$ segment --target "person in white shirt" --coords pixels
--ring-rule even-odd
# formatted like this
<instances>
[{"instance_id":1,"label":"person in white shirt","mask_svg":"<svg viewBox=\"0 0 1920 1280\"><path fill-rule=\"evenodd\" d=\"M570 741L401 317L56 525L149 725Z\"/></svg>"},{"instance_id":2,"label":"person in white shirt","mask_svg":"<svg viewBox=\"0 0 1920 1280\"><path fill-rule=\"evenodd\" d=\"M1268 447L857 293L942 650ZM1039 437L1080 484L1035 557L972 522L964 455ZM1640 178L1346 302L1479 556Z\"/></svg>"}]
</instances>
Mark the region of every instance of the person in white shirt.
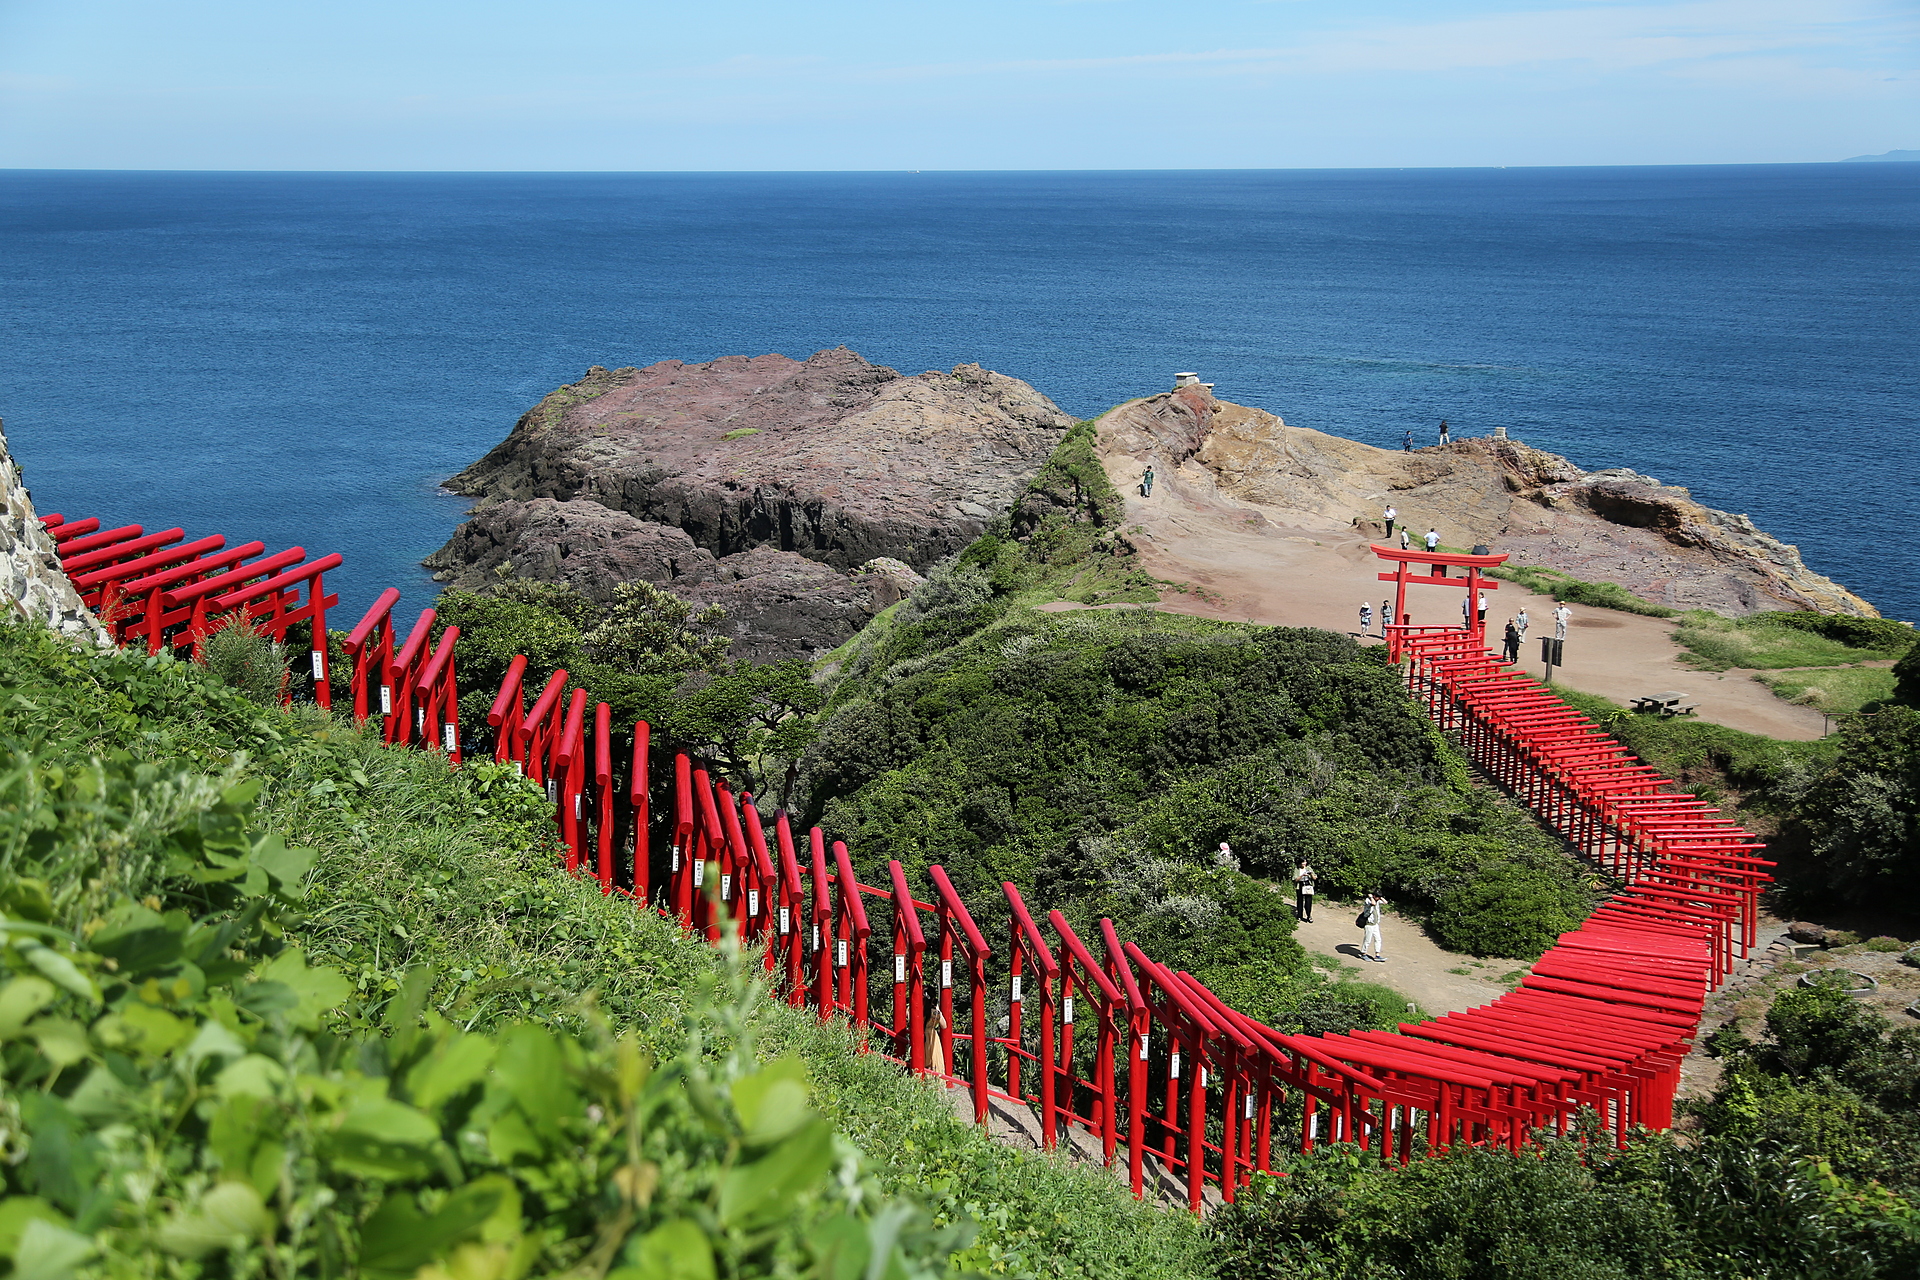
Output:
<instances>
[{"instance_id":1,"label":"person in white shirt","mask_svg":"<svg viewBox=\"0 0 1920 1280\"><path fill-rule=\"evenodd\" d=\"M1317 874L1310 864L1303 862L1291 877L1296 886L1296 914L1300 922L1311 923L1316 887Z\"/></svg>"},{"instance_id":2,"label":"person in white shirt","mask_svg":"<svg viewBox=\"0 0 1920 1280\"><path fill-rule=\"evenodd\" d=\"M1390 504L1385 509L1384 515L1385 529L1385 534L1389 539L1392 537L1397 516L1397 509Z\"/></svg>"},{"instance_id":3,"label":"person in white shirt","mask_svg":"<svg viewBox=\"0 0 1920 1280\"><path fill-rule=\"evenodd\" d=\"M1426 549L1430 552L1436 551L1440 539L1436 529L1431 527L1425 537Z\"/></svg>"},{"instance_id":4,"label":"person in white shirt","mask_svg":"<svg viewBox=\"0 0 1920 1280\"><path fill-rule=\"evenodd\" d=\"M1361 947L1363 958L1378 962L1385 962L1380 922L1387 900L1376 892L1370 892L1364 900L1361 916L1363 939Z\"/></svg>"},{"instance_id":5,"label":"person in white shirt","mask_svg":"<svg viewBox=\"0 0 1920 1280\"><path fill-rule=\"evenodd\" d=\"M1553 615L1555 623L1555 640L1562 640L1566 638L1567 627L1571 616L1571 609L1563 603L1554 608Z\"/></svg>"},{"instance_id":6,"label":"person in white shirt","mask_svg":"<svg viewBox=\"0 0 1920 1280\"><path fill-rule=\"evenodd\" d=\"M1521 642L1524 643L1525 636L1529 625L1529 617L1523 605L1513 621Z\"/></svg>"}]
</instances>

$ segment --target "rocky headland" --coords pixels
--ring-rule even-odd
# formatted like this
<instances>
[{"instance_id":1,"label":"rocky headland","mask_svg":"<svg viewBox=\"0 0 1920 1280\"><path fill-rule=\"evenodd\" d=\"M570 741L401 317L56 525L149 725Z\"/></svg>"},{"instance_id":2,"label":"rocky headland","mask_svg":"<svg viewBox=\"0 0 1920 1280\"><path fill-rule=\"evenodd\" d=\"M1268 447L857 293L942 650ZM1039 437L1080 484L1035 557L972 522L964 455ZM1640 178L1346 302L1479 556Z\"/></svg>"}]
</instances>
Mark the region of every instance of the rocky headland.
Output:
<instances>
[{"instance_id":1,"label":"rocky headland","mask_svg":"<svg viewBox=\"0 0 1920 1280\"><path fill-rule=\"evenodd\" d=\"M1031 385L971 365L905 377L841 347L800 362L778 354L611 370L595 367L524 414L505 441L446 486L479 499L469 518L427 563L448 585L482 589L508 575L568 583L603 601L621 581L644 580L729 612L738 657L814 657L848 639L878 612L913 590L927 566L964 548L1014 502L1074 421ZM1194 383L1124 403L1098 420L1099 456L1114 484L1131 490L1150 460L1160 476L1153 510L1177 498L1189 541L1225 543L1248 531L1296 541L1331 533L1380 537L1379 514L1391 502L1417 534L1434 525L1449 546L1487 545L1527 563L1619 585L1655 603L1738 615L1771 608L1878 616L1871 604L1805 566L1797 550L1755 527L1748 518L1696 504L1687 490L1623 469L1591 471L1512 439L1476 438L1410 452L1386 450L1288 424L1271 413L1216 398L1206 385ZM1151 530L1137 534L1149 573L1184 582L1179 561L1155 559Z\"/></svg>"},{"instance_id":2,"label":"rocky headland","mask_svg":"<svg viewBox=\"0 0 1920 1280\"><path fill-rule=\"evenodd\" d=\"M970 365L905 377L840 347L799 362L779 354L611 370L595 366L581 381L556 390L521 418L505 441L445 486L479 499L471 518L426 564L451 586L482 587L506 574L569 583L603 600L621 580L646 579L694 601L726 605L735 633L735 654L760 659L813 655L845 640L918 581L917 571L968 546L1040 466L1074 420L1028 384Z\"/></svg>"},{"instance_id":3,"label":"rocky headland","mask_svg":"<svg viewBox=\"0 0 1920 1280\"><path fill-rule=\"evenodd\" d=\"M1408 452L1387 450L1285 423L1272 413L1224 401L1198 383L1122 404L1099 420L1101 459L1117 485L1135 485L1147 461L1155 462L1158 481L1190 503L1259 524L1358 529L1381 537L1380 514L1390 502L1417 536L1434 526L1448 546L1484 545L1513 554L1510 564L1547 566L1590 581L1613 582L1646 599L1680 609L1708 609L1734 616L1765 610L1806 610L1877 618L1872 604L1804 565L1798 550L1756 527L1750 519L1695 503L1687 490L1622 468L1586 471L1563 458L1509 439L1474 438Z\"/></svg>"}]
</instances>

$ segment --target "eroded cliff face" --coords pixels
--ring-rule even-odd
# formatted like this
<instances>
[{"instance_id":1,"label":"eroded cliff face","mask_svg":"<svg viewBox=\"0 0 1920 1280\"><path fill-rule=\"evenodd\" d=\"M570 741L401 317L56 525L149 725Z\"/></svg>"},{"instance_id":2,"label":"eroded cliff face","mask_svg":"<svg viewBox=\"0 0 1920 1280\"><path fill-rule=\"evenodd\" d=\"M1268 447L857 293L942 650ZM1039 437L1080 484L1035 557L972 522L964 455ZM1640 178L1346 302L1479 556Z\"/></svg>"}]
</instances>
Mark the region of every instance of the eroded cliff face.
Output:
<instances>
[{"instance_id":1,"label":"eroded cliff face","mask_svg":"<svg viewBox=\"0 0 1920 1280\"><path fill-rule=\"evenodd\" d=\"M738 628L735 653L762 658L831 649L898 596L898 583L973 542L1045 460L1073 420L1029 384L969 365L905 377L840 347L799 362L780 355L726 358L694 366L671 360L642 369L590 369L586 378L552 393L520 419L507 439L446 486L480 499L471 519L427 562L441 582L484 587L504 562L519 576L568 581L603 599L616 582L644 577L690 598L725 603Z\"/></svg>"},{"instance_id":2,"label":"eroded cliff face","mask_svg":"<svg viewBox=\"0 0 1920 1280\"><path fill-rule=\"evenodd\" d=\"M1147 460L1154 460L1161 480L1194 501L1244 509L1250 519L1292 523L1305 516L1336 526L1377 525L1388 502L1417 537L1434 526L1448 546L1484 545L1512 553L1512 563L1551 567L1587 580L1615 582L1644 598L1679 608L1706 608L1735 615L1770 609L1795 609L1874 617L1879 611L1854 593L1807 568L1796 548L1757 528L1748 517L1702 506L1685 490L1621 468L1587 472L1563 458L1512 440L1478 438L1407 452L1385 450L1285 423L1271 413L1215 399L1204 387L1190 386L1124 404L1099 420L1101 456L1118 484L1134 480Z\"/></svg>"},{"instance_id":3,"label":"eroded cliff face","mask_svg":"<svg viewBox=\"0 0 1920 1280\"><path fill-rule=\"evenodd\" d=\"M10 616L46 627L79 644L108 645L106 630L82 601L61 566L55 542L40 522L20 471L11 458L4 431L0 429L0 596L4 597Z\"/></svg>"}]
</instances>

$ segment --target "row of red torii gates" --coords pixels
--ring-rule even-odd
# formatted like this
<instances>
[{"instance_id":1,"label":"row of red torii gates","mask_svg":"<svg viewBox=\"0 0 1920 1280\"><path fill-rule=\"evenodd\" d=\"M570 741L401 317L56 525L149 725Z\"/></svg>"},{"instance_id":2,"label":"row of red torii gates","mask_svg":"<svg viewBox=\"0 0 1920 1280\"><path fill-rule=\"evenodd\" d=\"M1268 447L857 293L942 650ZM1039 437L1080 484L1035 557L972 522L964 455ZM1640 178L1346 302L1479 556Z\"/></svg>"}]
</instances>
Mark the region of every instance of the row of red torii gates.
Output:
<instances>
[{"instance_id":1,"label":"row of red torii gates","mask_svg":"<svg viewBox=\"0 0 1920 1280\"><path fill-rule=\"evenodd\" d=\"M864 1048L965 1094L976 1121L997 1107L1028 1111L1045 1148L1066 1142L1124 1172L1136 1195L1171 1184L1195 1211L1318 1142L1350 1142L1397 1162L1462 1143L1519 1147L1540 1131L1564 1133L1587 1110L1622 1142L1634 1126L1667 1127L1679 1072L1709 990L1753 942L1759 892L1767 879L1758 842L1695 797L1672 794L1667 781L1544 688L1485 652L1472 607L1464 627L1414 627L1404 621L1408 585L1461 584L1474 602L1500 557L1376 549L1399 585L1389 642L1420 705L1516 797L1621 883L1619 890L1535 963L1517 990L1484 1007L1380 1030L1309 1036L1285 1033L1233 1009L1192 975L1156 963L1106 919L1076 923L1001 884L993 914L1009 920L1004 942L989 941L966 898L937 864L918 887L898 860L871 867L878 885L862 881L851 850L815 828L801 834L683 754L657 755L646 723L615 727L609 707L557 670L532 692L524 658L513 659L487 717L492 755L546 788L567 868L717 941L729 934L757 949L775 997L845 1022ZM298 622L325 637L325 574L341 560L201 539L47 516L66 569L121 643L197 655L212 630L238 622L284 640ZM346 638L353 719L376 722L385 742L464 758L454 654L459 632L425 611L402 638L387 590ZM330 704L326 646L315 640L310 657L316 701Z\"/></svg>"}]
</instances>

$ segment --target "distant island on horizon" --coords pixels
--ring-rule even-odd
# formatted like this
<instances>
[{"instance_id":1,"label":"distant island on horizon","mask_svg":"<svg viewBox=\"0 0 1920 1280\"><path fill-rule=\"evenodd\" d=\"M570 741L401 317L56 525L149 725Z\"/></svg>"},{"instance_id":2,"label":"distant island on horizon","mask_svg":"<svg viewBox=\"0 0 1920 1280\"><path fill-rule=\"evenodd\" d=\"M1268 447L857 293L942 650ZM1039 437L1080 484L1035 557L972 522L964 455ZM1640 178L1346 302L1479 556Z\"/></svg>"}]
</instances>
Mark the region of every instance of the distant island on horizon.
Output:
<instances>
[{"instance_id":1,"label":"distant island on horizon","mask_svg":"<svg viewBox=\"0 0 1920 1280\"><path fill-rule=\"evenodd\" d=\"M1865 155L1846 158L1842 163L1865 162L1920 162L1920 150L1892 150L1878 155Z\"/></svg>"}]
</instances>

